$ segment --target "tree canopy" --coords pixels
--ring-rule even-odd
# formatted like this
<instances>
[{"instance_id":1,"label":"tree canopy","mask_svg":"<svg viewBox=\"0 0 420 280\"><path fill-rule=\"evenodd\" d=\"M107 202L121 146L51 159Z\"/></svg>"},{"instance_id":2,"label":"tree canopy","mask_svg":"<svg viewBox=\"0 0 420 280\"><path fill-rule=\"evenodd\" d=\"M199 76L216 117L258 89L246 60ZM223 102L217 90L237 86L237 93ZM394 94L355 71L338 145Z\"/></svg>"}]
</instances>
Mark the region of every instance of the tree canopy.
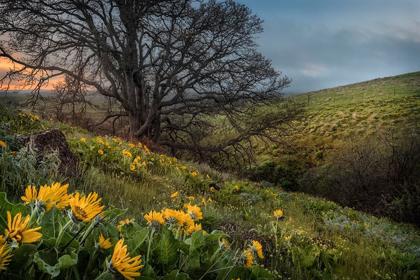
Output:
<instances>
[{"instance_id":1,"label":"tree canopy","mask_svg":"<svg viewBox=\"0 0 420 280\"><path fill-rule=\"evenodd\" d=\"M60 75L65 75L102 95L116 100L124 109L124 113L129 119L131 136L138 138L146 137L158 144L170 147L174 150L188 150L202 157L216 153L223 157L231 155L244 158L249 154L249 144L255 138L277 140L284 128L300 111L294 106L281 110L272 107L281 96L279 92L291 82L273 69L270 61L257 51L256 35L262 31L262 21L245 6L232 1L154 0L20 0L12 1L0 0L0 39L0 55L23 67L13 69L1 80L3 84L13 79L22 79L41 88L50 78ZM231 128L235 133L218 143L203 142L216 125L214 116ZM261 109L268 104L272 105L270 110Z\"/></svg>"}]
</instances>

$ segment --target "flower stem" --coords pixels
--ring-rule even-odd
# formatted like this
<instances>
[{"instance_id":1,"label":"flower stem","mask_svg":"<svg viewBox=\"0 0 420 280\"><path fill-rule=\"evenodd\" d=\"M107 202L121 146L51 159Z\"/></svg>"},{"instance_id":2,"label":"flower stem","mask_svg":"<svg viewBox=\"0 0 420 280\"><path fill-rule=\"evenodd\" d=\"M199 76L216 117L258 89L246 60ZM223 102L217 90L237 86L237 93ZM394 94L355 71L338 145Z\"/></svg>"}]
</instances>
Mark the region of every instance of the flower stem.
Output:
<instances>
[{"instance_id":1,"label":"flower stem","mask_svg":"<svg viewBox=\"0 0 420 280\"><path fill-rule=\"evenodd\" d=\"M155 231L155 229L153 226L150 234L148 247L146 261L147 263L149 260L149 256L150 254L153 235Z\"/></svg>"},{"instance_id":2,"label":"flower stem","mask_svg":"<svg viewBox=\"0 0 420 280\"><path fill-rule=\"evenodd\" d=\"M108 272L108 270L105 270L103 273L96 278L95 279L95 280L99 280L103 278Z\"/></svg>"},{"instance_id":3,"label":"flower stem","mask_svg":"<svg viewBox=\"0 0 420 280\"><path fill-rule=\"evenodd\" d=\"M71 225L72 221L71 219L63 226L65 227L61 228L58 236L56 242L56 247L58 247L65 232L67 228Z\"/></svg>"}]
</instances>

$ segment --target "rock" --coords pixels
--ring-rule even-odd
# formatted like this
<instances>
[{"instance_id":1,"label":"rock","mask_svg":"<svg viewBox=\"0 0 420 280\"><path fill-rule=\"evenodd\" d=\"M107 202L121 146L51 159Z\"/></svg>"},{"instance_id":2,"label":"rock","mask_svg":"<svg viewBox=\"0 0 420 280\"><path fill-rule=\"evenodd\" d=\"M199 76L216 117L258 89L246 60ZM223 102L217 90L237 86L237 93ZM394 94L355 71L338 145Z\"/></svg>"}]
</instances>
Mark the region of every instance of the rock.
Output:
<instances>
[{"instance_id":1,"label":"rock","mask_svg":"<svg viewBox=\"0 0 420 280\"><path fill-rule=\"evenodd\" d=\"M35 147L37 150L37 162L42 161L45 155L56 152L60 161L60 164L58 169L60 173L64 174L67 176L77 176L77 171L78 159L71 151L69 147L65 137L61 130L57 129L52 129L29 135L20 135L19 139L22 144L31 147Z\"/></svg>"}]
</instances>

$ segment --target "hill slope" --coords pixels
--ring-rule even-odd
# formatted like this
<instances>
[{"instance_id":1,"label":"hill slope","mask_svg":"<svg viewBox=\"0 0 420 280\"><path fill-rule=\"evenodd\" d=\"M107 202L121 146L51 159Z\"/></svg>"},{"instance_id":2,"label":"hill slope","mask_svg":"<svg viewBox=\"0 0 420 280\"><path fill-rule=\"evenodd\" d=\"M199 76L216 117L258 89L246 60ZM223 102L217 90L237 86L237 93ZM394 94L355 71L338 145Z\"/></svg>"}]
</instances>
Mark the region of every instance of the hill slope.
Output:
<instances>
[{"instance_id":1,"label":"hill slope","mask_svg":"<svg viewBox=\"0 0 420 280\"><path fill-rule=\"evenodd\" d=\"M146 245L136 249L143 255L142 262L146 266L141 271L142 275L155 279L174 279L178 272L185 279L198 279L197 263L208 268L205 279L222 279L224 274L218 278L220 271L227 272L234 267L228 279L267 279L271 277L257 263L261 264L275 275L291 279L413 279L420 276L420 241L419 230L413 226L394 223L386 219L380 219L326 200L301 193L287 192L266 182L258 183L238 179L228 174L222 174L206 166L181 161L167 156L152 153L143 145L125 142L115 137L96 137L79 128L51 121L45 121L2 107L0 111L1 121L0 139L5 141L0 162L0 174L7 174L8 181L2 176L1 186L11 200L18 203L28 182L35 186L56 181L70 184L69 189L86 193L97 191L103 199L102 204L129 209L120 220L134 218L140 235L145 231L147 220L142 216L150 210L177 209L182 210L185 202L199 206L203 215L201 225L206 231L221 230L228 234L233 255L239 255L255 241L261 242L264 259L255 254L253 268L245 269L242 262L225 263L220 259L205 254L210 251L215 253L216 240L200 249L201 258L196 259L198 253L191 248L192 244L200 244L199 234L194 235L194 242L186 236L181 241L182 247L167 249L181 260L170 266L161 264L162 248L149 252ZM64 132L73 151L79 158L82 171L80 177L67 178L53 172L44 165L30 168L30 155L26 147L18 148L12 134L34 132L48 128L59 128ZM25 259L29 261L38 250L46 254L42 246L37 249ZM180 270L162 278L169 269ZM16 262L22 259L12 258L11 266L16 268ZM211 235L206 241L212 240L223 235ZM23 170L19 164L8 163L27 162ZM116 220L113 225L106 226L114 229L119 224ZM144 237L148 245L152 241ZM71 271L67 271L67 275L73 275Z\"/></svg>"}]
</instances>

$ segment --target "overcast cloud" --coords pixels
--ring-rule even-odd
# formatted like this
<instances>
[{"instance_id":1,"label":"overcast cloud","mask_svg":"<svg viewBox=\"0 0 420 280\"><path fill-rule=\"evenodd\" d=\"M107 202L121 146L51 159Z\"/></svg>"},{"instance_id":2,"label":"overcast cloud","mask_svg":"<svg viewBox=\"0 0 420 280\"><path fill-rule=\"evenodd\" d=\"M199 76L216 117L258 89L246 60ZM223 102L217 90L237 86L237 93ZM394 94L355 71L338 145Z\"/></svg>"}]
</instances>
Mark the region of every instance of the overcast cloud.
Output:
<instances>
[{"instance_id":1,"label":"overcast cloud","mask_svg":"<svg viewBox=\"0 0 420 280\"><path fill-rule=\"evenodd\" d=\"M349 1L305 0L237 0L237 2L245 4L264 21L264 33L260 35L257 41L260 45L259 49L266 57L271 59L274 67L293 80L292 85L285 92L304 92L348 84L377 78L402 74L410 72L420 71L420 0L353 0Z\"/></svg>"}]
</instances>

